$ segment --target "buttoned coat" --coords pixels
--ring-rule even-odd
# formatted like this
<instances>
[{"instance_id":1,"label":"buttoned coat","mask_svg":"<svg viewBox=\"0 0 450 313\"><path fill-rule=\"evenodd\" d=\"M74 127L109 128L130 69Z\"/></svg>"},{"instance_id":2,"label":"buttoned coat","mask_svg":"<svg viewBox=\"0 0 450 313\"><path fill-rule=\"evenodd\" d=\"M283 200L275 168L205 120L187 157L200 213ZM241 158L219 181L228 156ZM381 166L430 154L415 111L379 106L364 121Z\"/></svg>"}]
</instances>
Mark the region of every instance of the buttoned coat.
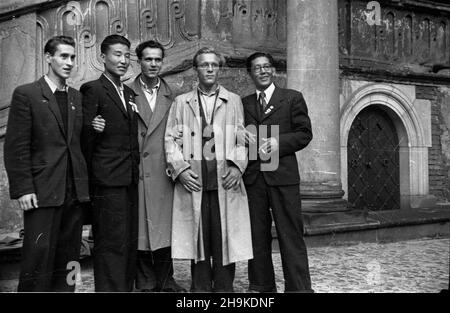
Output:
<instances>
[{"instance_id":1,"label":"buttoned coat","mask_svg":"<svg viewBox=\"0 0 450 313\"><path fill-rule=\"evenodd\" d=\"M278 152L279 162L275 170L269 171L261 171L261 160L259 157L253 158L249 161L248 167L244 175L244 180L246 185L250 185L254 183L260 171L269 186L275 186L296 185L300 183L300 178L296 153L306 147L313 138L310 119L308 115L308 109L302 93L291 89L287 89L276 87L269 103L266 112L262 112L255 93L246 97L242 101L244 106L245 118L245 127L258 126L257 131L259 136L261 126L267 126L267 135L269 138L271 131L271 126L277 126L279 133L279 148Z\"/></svg>"},{"instance_id":2,"label":"buttoned coat","mask_svg":"<svg viewBox=\"0 0 450 313\"><path fill-rule=\"evenodd\" d=\"M99 79L85 83L80 88L83 98L83 117L82 147L88 168L91 187L95 185L113 187L120 187L138 183L138 177L139 151L137 137L137 117L130 103L134 102L135 94L128 86L124 86L124 95L127 108L126 110L113 84L103 73ZM106 121L106 125L102 133L97 133L91 125L92 121L97 115L101 115Z\"/></svg>"},{"instance_id":3,"label":"buttoned coat","mask_svg":"<svg viewBox=\"0 0 450 313\"><path fill-rule=\"evenodd\" d=\"M152 112L145 95L141 87L140 80L141 74L129 85L137 95L135 99L138 110L138 136L140 156L139 177L139 231L138 250L155 250L170 246L171 242L172 216L173 194L174 184L170 177L166 174L167 165L164 150L164 138L169 110L173 101L172 92L167 83L161 78L154 111Z\"/></svg>"},{"instance_id":4,"label":"buttoned coat","mask_svg":"<svg viewBox=\"0 0 450 313\"><path fill-rule=\"evenodd\" d=\"M172 237L172 258L185 259L204 260L203 239L201 228L201 209L202 191L192 193L185 189L177 179L181 172L189 168L197 174L201 183L201 162L202 156L210 156L213 149L202 151L202 126L197 89L179 96L175 100L170 111L166 129L165 144L168 168L168 173L175 182L173 206ZM230 190L223 189L223 176L231 164L235 164L243 174L247 165L247 154L245 145L237 140L238 134L243 128L243 107L239 96L220 86L214 113L213 126L215 145L214 145L217 164L218 190L222 237L223 265L253 258L250 221L247 196L244 184L242 179L237 187Z\"/></svg>"}]
</instances>

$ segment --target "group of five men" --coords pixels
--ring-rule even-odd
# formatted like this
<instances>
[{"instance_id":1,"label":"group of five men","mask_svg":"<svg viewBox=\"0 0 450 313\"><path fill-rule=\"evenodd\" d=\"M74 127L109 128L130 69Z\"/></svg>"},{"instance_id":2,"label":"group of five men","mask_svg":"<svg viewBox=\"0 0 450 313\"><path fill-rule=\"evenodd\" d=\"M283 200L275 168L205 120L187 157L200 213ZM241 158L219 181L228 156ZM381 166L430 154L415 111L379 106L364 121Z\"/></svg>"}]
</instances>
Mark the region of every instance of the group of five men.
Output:
<instances>
[{"instance_id":1,"label":"group of five men","mask_svg":"<svg viewBox=\"0 0 450 313\"><path fill-rule=\"evenodd\" d=\"M279 241L286 292L312 291L300 209L299 172L295 153L308 145L312 138L311 125L303 95L293 90L276 87L273 82L275 73L274 60L270 54L258 52L247 58L247 70L256 86L256 93L242 99L219 84L218 79L224 63L224 57L212 48L202 48L193 57L193 66L198 78L198 87L177 97L160 74L165 54L164 46L155 41L147 41L137 45L136 54L142 71L128 87L121 81L130 64L130 41L121 35L109 35L101 42L101 56L105 69L100 78L82 85L79 92L65 84L75 64L75 42L71 37L60 36L50 39L44 49L48 73L36 82L18 87L13 93L5 141L5 164L9 179L11 199L16 199L24 213L24 238L18 291L74 291L74 285L67 282L68 264L79 259L84 207L88 204L92 220L95 291L185 291L173 279L173 259L191 259L191 292L232 292L236 262L248 260L249 291L277 292L271 254L271 226L274 219ZM265 171L270 159L277 159L276 166Z\"/></svg>"}]
</instances>

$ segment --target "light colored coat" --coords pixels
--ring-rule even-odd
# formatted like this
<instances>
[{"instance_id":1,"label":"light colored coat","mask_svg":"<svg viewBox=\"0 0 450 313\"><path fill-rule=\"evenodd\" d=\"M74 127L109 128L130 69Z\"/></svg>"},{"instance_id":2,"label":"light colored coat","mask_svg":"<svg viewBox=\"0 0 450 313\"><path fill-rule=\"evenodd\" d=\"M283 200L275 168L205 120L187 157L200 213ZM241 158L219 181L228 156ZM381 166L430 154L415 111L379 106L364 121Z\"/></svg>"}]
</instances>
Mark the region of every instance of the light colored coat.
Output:
<instances>
[{"instance_id":1,"label":"light colored coat","mask_svg":"<svg viewBox=\"0 0 450 313\"><path fill-rule=\"evenodd\" d=\"M170 107L173 101L172 93L166 82L162 78L157 96L155 109L152 114L150 107L140 84L140 75L129 85L137 95L135 99L139 113L138 129L140 157L140 167L139 172L140 176L138 188L139 196L139 232L138 249L147 251L151 250L154 251L158 249L170 246L171 242L172 208L174 183L166 173L166 160L164 150L164 138L167 120Z\"/></svg>"},{"instance_id":2,"label":"light colored coat","mask_svg":"<svg viewBox=\"0 0 450 313\"><path fill-rule=\"evenodd\" d=\"M174 192L172 234L172 257L180 259L193 259L197 262L205 259L201 226L201 209L202 191L192 193L186 190L177 179L178 175L188 167L198 175L201 183L202 133L202 126L197 89L176 97L170 111L166 129L165 144L168 168L168 173L176 183ZM213 123L215 142L215 150L217 163L218 189L222 236L223 265L253 258L248 200L244 184L242 178L238 187L231 190L224 190L222 177L226 172L230 162L237 166L243 174L248 163L246 147L236 139L243 128L243 109L240 97L220 86Z\"/></svg>"}]
</instances>

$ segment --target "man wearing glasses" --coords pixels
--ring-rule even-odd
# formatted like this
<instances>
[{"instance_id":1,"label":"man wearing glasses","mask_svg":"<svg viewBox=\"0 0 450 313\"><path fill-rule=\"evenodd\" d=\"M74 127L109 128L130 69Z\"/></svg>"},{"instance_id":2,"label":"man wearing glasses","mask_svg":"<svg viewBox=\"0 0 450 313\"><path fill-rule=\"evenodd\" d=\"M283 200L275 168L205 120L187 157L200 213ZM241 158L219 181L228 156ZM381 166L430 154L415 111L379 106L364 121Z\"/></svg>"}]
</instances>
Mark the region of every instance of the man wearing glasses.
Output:
<instances>
[{"instance_id":1,"label":"man wearing glasses","mask_svg":"<svg viewBox=\"0 0 450 313\"><path fill-rule=\"evenodd\" d=\"M248 163L244 142L238 143L238 133L243 130L243 109L239 96L230 92L218 83L218 77L223 64L223 57L212 48L201 48L194 57L193 65L200 81L197 88L176 98L169 113L165 139L165 144L168 167L168 173L175 182L172 237L172 254L174 258L191 259L191 271L192 279L191 292L232 292L235 273L235 262L252 259L252 251L248 205L245 188L241 177Z\"/></svg>"},{"instance_id":2,"label":"man wearing glasses","mask_svg":"<svg viewBox=\"0 0 450 313\"><path fill-rule=\"evenodd\" d=\"M306 104L301 93L294 90L278 88L273 82L275 73L274 60L270 54L258 52L247 58L247 70L256 86L256 92L243 100L246 127L255 126L258 130L258 151L255 158L250 158L247 170L244 175L244 181L248 194L251 222L254 259L249 261L248 271L250 284L249 290L260 292L276 292L275 277L271 254L271 245L272 237L271 232L272 216L275 222L281 254L285 285L285 292L311 291L311 285L306 247L303 238L303 228L301 215L300 182L297 159L295 153L306 147L312 138L311 125ZM278 167L267 170L264 168L270 158L278 158Z\"/></svg>"}]
</instances>

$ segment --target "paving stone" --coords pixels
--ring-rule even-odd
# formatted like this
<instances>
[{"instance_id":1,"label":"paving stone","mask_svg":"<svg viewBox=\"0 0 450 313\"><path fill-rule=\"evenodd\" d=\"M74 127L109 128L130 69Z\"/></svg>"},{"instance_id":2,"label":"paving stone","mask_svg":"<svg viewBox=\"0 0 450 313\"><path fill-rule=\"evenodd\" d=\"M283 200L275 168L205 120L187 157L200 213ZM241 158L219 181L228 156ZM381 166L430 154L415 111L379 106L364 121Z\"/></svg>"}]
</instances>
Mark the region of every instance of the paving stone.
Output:
<instances>
[{"instance_id":1,"label":"paving stone","mask_svg":"<svg viewBox=\"0 0 450 313\"><path fill-rule=\"evenodd\" d=\"M313 289L319 293L400 293L436 293L449 288L449 271L450 239L446 239L427 239L406 241L390 243L363 243L355 245L343 246L312 247L308 249L309 262ZM189 291L190 285L190 260L174 260L175 278L180 285ZM84 266L77 287L76 292L94 292L94 282L92 265ZM247 292L248 285L247 272L247 262L238 262L236 266L235 292ZM274 252L273 259L278 292L283 292L284 288L280 254ZM13 292L17 285L17 280L0 281L0 291Z\"/></svg>"}]
</instances>

